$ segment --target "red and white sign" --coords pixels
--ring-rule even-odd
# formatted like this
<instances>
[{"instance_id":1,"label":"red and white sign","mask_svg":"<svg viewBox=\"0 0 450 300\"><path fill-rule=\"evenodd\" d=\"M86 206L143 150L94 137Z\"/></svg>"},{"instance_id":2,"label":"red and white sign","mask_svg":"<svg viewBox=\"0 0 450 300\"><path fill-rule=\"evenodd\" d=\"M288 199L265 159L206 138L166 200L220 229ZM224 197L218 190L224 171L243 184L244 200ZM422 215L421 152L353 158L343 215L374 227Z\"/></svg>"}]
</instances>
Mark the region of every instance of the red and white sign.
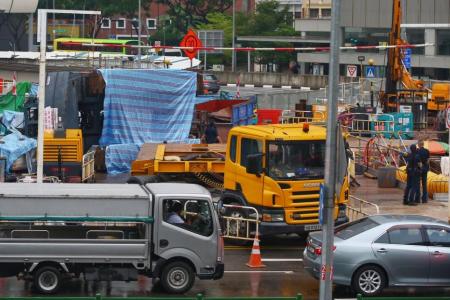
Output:
<instances>
[{"instance_id":1,"label":"red and white sign","mask_svg":"<svg viewBox=\"0 0 450 300\"><path fill-rule=\"evenodd\" d=\"M12 95L17 96L17 92L16 85L17 84L16 80L17 82L16 77L16 72L14 72L13 75L13 82L12 91Z\"/></svg>"},{"instance_id":2,"label":"red and white sign","mask_svg":"<svg viewBox=\"0 0 450 300\"><path fill-rule=\"evenodd\" d=\"M357 77L357 66L355 65L347 65L347 77L351 77L353 78Z\"/></svg>"},{"instance_id":3,"label":"red and white sign","mask_svg":"<svg viewBox=\"0 0 450 300\"><path fill-rule=\"evenodd\" d=\"M449 105L446 110L446 126L448 130L450 127L450 105Z\"/></svg>"},{"instance_id":4,"label":"red and white sign","mask_svg":"<svg viewBox=\"0 0 450 300\"><path fill-rule=\"evenodd\" d=\"M189 29L187 33L182 40L180 44L180 47L193 47L191 48L184 48L183 50L187 57L188 57L192 60L197 55L198 49L202 47L202 43L201 41L196 34L192 29Z\"/></svg>"}]
</instances>

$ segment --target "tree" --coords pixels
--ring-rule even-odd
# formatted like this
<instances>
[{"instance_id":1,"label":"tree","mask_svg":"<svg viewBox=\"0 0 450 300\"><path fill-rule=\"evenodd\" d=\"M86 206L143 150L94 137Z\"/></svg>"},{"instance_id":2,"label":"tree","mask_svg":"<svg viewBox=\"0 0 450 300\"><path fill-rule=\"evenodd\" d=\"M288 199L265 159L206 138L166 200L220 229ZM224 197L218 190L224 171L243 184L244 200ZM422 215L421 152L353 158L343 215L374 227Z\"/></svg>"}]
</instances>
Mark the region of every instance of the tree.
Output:
<instances>
[{"instance_id":1,"label":"tree","mask_svg":"<svg viewBox=\"0 0 450 300\"><path fill-rule=\"evenodd\" d=\"M138 7L138 0L56 0L56 9L67 9L90 10L97 10L102 12L101 16L96 18L92 17L86 18L93 23L91 34L94 38L96 36L104 18L110 18L120 14L120 15L128 18L137 17ZM147 11L152 0L141 0L141 9L143 12ZM39 8L49 8L50 0L39 0Z\"/></svg>"},{"instance_id":2,"label":"tree","mask_svg":"<svg viewBox=\"0 0 450 300\"><path fill-rule=\"evenodd\" d=\"M208 23L208 14L216 11L223 12L229 9L232 5L233 0L219 0L215 1L201 0L160 0L159 2L164 4L169 7L168 13L172 18L179 31L186 32L189 27L196 27L202 24Z\"/></svg>"}]
</instances>

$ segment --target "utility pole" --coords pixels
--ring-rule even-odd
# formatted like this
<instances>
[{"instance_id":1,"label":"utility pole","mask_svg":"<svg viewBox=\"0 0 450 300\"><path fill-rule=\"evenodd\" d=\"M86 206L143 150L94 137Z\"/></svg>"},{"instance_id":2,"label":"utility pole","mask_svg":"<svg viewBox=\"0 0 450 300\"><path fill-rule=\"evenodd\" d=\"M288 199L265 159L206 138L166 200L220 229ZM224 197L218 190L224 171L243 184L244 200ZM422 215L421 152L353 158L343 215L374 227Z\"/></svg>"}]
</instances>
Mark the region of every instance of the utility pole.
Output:
<instances>
[{"instance_id":1,"label":"utility pole","mask_svg":"<svg viewBox=\"0 0 450 300\"><path fill-rule=\"evenodd\" d=\"M325 160L325 201L323 209L324 222L322 235L322 260L320 284L319 297L320 300L332 300L333 249L334 239L334 212L336 188L337 162L337 141L339 132L337 122L337 105L339 90L339 56L341 36L340 35L340 8L341 0L332 0L332 7L331 32L331 42L329 70L329 95L327 103L328 120L327 121L327 134Z\"/></svg>"},{"instance_id":2,"label":"utility pole","mask_svg":"<svg viewBox=\"0 0 450 300\"><path fill-rule=\"evenodd\" d=\"M236 53L234 49L235 47L235 0L233 0L232 9L232 46L233 50L232 51L232 72L235 72L236 64Z\"/></svg>"},{"instance_id":3,"label":"utility pole","mask_svg":"<svg viewBox=\"0 0 450 300\"><path fill-rule=\"evenodd\" d=\"M138 32L138 46L139 44L138 51L138 67L141 68L141 0L138 0L138 27L139 25Z\"/></svg>"}]
</instances>

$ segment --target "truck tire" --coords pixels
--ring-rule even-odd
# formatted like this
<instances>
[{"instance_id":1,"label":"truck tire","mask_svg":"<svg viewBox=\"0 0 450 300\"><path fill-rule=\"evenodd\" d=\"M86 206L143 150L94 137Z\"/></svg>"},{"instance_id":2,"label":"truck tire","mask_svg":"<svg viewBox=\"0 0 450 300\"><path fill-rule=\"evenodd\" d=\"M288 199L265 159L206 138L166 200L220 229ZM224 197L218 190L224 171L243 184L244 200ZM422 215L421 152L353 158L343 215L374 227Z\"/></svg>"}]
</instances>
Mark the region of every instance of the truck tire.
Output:
<instances>
[{"instance_id":1,"label":"truck tire","mask_svg":"<svg viewBox=\"0 0 450 300\"><path fill-rule=\"evenodd\" d=\"M154 183L158 182L158 177L156 176L131 176L127 181L128 184L135 184L144 185L148 183Z\"/></svg>"},{"instance_id":2,"label":"truck tire","mask_svg":"<svg viewBox=\"0 0 450 300\"><path fill-rule=\"evenodd\" d=\"M53 294L57 292L60 286L62 278L61 273L58 269L52 266L43 266L36 271L33 276L34 286L39 293L46 294Z\"/></svg>"},{"instance_id":3,"label":"truck tire","mask_svg":"<svg viewBox=\"0 0 450 300\"><path fill-rule=\"evenodd\" d=\"M160 281L163 288L167 293L176 294L181 294L186 292L190 290L194 283L195 279L195 275L193 270L191 266L187 263L183 261L173 261L164 266L161 274Z\"/></svg>"}]
</instances>

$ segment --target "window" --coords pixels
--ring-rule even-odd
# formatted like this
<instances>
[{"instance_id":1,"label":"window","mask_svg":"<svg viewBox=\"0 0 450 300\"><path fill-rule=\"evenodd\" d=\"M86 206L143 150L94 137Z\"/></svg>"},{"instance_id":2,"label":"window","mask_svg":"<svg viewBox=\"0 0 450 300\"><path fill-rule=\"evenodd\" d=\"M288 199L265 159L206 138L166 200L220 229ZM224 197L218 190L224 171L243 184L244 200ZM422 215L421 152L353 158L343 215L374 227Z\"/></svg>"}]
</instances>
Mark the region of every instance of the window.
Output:
<instances>
[{"instance_id":1,"label":"window","mask_svg":"<svg viewBox=\"0 0 450 300\"><path fill-rule=\"evenodd\" d=\"M406 40L411 44L421 44L425 43L425 30L423 29L419 29L407 28L406 31ZM424 54L426 48L422 47L418 47L416 48L411 48L412 52L412 54Z\"/></svg>"},{"instance_id":2,"label":"window","mask_svg":"<svg viewBox=\"0 0 450 300\"><path fill-rule=\"evenodd\" d=\"M111 20L108 18L103 18L102 21L101 28L111 28Z\"/></svg>"},{"instance_id":3,"label":"window","mask_svg":"<svg viewBox=\"0 0 450 300\"><path fill-rule=\"evenodd\" d=\"M440 55L450 55L450 30L436 30L436 36L437 54Z\"/></svg>"},{"instance_id":4,"label":"window","mask_svg":"<svg viewBox=\"0 0 450 300\"><path fill-rule=\"evenodd\" d=\"M450 247L450 230L441 227L438 227L434 228L428 228L426 231L430 244L430 245L435 246L446 247Z\"/></svg>"},{"instance_id":5,"label":"window","mask_svg":"<svg viewBox=\"0 0 450 300\"><path fill-rule=\"evenodd\" d=\"M247 165L247 157L248 155L262 153L262 144L260 141L252 139L244 138L242 138L241 143L241 152L240 165L244 167L248 166Z\"/></svg>"},{"instance_id":6,"label":"window","mask_svg":"<svg viewBox=\"0 0 450 300\"><path fill-rule=\"evenodd\" d=\"M229 152L230 150L230 158L232 162L236 162L236 153L237 141L237 137L233 135L230 140L230 147Z\"/></svg>"},{"instance_id":7,"label":"window","mask_svg":"<svg viewBox=\"0 0 450 300\"><path fill-rule=\"evenodd\" d=\"M147 28L150 29L156 29L156 19L151 18L147 18L146 23L147 21Z\"/></svg>"},{"instance_id":8,"label":"window","mask_svg":"<svg viewBox=\"0 0 450 300\"><path fill-rule=\"evenodd\" d=\"M205 236L210 236L213 232L213 220L211 208L207 200L172 199L163 201L163 217L164 221L171 224L189 231Z\"/></svg>"},{"instance_id":9,"label":"window","mask_svg":"<svg viewBox=\"0 0 450 300\"><path fill-rule=\"evenodd\" d=\"M374 243L378 243L387 244L389 243L389 237L387 232L385 232L382 236L377 239Z\"/></svg>"},{"instance_id":10,"label":"window","mask_svg":"<svg viewBox=\"0 0 450 300\"><path fill-rule=\"evenodd\" d=\"M116 20L116 28L119 29L125 29L126 27L126 19L124 18L119 18L121 19Z\"/></svg>"},{"instance_id":11,"label":"window","mask_svg":"<svg viewBox=\"0 0 450 300\"><path fill-rule=\"evenodd\" d=\"M326 18L331 17L331 9L322 9L322 18Z\"/></svg>"},{"instance_id":12,"label":"window","mask_svg":"<svg viewBox=\"0 0 450 300\"><path fill-rule=\"evenodd\" d=\"M318 18L319 16L319 9L315 8L313 9L309 9L309 18Z\"/></svg>"},{"instance_id":13,"label":"window","mask_svg":"<svg viewBox=\"0 0 450 300\"><path fill-rule=\"evenodd\" d=\"M423 240L420 228L410 228L405 227L401 228L396 228L389 231L389 239L391 244L408 245L423 245Z\"/></svg>"},{"instance_id":14,"label":"window","mask_svg":"<svg viewBox=\"0 0 450 300\"><path fill-rule=\"evenodd\" d=\"M343 225L336 228L335 232L335 236L337 237L345 240L353 237L363 232L371 229L379 225L378 223L373 220L369 218L363 218Z\"/></svg>"},{"instance_id":15,"label":"window","mask_svg":"<svg viewBox=\"0 0 450 300\"><path fill-rule=\"evenodd\" d=\"M273 178L278 180L287 179L292 180L311 179L319 179L324 178L325 146L325 141L291 142L280 142L277 141L268 143L267 163L268 175Z\"/></svg>"}]
</instances>

